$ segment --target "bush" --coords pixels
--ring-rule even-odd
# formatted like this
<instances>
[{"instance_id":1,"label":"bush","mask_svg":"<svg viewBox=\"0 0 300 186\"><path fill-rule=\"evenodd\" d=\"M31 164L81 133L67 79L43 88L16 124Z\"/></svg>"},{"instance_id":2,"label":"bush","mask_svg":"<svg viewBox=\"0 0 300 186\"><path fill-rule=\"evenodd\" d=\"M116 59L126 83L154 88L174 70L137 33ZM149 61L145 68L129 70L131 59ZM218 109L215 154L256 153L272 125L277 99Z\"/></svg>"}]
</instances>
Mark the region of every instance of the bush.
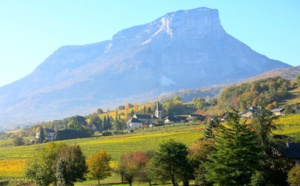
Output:
<instances>
[{"instance_id":1,"label":"bush","mask_svg":"<svg viewBox=\"0 0 300 186\"><path fill-rule=\"evenodd\" d=\"M14 138L13 141L13 145L18 146L24 145L25 144L24 141L23 137L18 136Z\"/></svg>"},{"instance_id":2,"label":"bush","mask_svg":"<svg viewBox=\"0 0 300 186\"><path fill-rule=\"evenodd\" d=\"M111 136L113 134L109 131L104 131L103 133L102 131L102 136Z\"/></svg>"},{"instance_id":3,"label":"bush","mask_svg":"<svg viewBox=\"0 0 300 186\"><path fill-rule=\"evenodd\" d=\"M113 132L114 135L124 134L124 131L116 130L114 131Z\"/></svg>"}]
</instances>

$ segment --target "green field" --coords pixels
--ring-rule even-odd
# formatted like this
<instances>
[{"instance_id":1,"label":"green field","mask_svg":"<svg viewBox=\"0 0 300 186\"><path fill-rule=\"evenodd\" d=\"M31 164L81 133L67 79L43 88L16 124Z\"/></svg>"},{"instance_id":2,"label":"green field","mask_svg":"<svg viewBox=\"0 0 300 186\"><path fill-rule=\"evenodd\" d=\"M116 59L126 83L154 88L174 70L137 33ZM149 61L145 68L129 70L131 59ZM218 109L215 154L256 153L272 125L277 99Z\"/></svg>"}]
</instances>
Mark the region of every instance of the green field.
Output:
<instances>
[{"instance_id":1,"label":"green field","mask_svg":"<svg viewBox=\"0 0 300 186\"><path fill-rule=\"evenodd\" d=\"M124 153L136 151L157 150L159 144L166 140L173 139L177 141L182 142L188 146L189 146L202 136L204 125L175 124L165 126L136 130L134 133L114 136L85 138L81 139L65 140L63 142L69 145L79 144L87 158L88 157L100 150L105 149L111 155L113 160L112 165L116 166L121 154ZM11 140L0 140L0 178L13 178L24 177L24 172L23 174L26 159L32 157L43 144L16 147L16 146L11 145ZM300 114L281 116L276 123L281 127L273 133L277 134L288 135L295 137L300 142ZM110 178L114 180L118 178Z\"/></svg>"},{"instance_id":2,"label":"green field","mask_svg":"<svg viewBox=\"0 0 300 186\"><path fill-rule=\"evenodd\" d=\"M166 140L173 139L182 142L188 146L195 142L198 139L202 137L203 126L199 126L184 124L178 124L174 125L171 125L159 127L153 129L149 129L139 130L134 133L115 136L103 137L97 137L78 139L68 140L62 141L70 146L75 144L80 145L86 157L88 157L100 150L105 149L112 156L113 164L114 166L122 153L137 151L155 150L158 148L159 144ZM22 146L16 147L11 145L7 145L12 141L2 140L0 144L0 178L7 177L20 177L23 173L18 171L22 171L13 165L8 168L7 164L10 162L12 163L32 157L43 144L27 146ZM8 169L13 169L9 174L6 172L10 171ZM20 166L17 163L16 166Z\"/></svg>"}]
</instances>

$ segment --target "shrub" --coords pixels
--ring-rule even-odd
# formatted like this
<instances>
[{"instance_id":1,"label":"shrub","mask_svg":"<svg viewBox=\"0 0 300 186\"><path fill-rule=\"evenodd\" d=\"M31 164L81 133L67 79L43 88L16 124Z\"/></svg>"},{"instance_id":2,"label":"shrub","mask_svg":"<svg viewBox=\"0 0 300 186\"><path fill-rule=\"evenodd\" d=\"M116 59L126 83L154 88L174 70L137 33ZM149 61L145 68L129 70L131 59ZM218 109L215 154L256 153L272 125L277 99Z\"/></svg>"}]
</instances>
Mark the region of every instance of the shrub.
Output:
<instances>
[{"instance_id":1,"label":"shrub","mask_svg":"<svg viewBox=\"0 0 300 186\"><path fill-rule=\"evenodd\" d=\"M109 131L104 131L103 133L102 131L102 136L111 136L113 134Z\"/></svg>"}]
</instances>

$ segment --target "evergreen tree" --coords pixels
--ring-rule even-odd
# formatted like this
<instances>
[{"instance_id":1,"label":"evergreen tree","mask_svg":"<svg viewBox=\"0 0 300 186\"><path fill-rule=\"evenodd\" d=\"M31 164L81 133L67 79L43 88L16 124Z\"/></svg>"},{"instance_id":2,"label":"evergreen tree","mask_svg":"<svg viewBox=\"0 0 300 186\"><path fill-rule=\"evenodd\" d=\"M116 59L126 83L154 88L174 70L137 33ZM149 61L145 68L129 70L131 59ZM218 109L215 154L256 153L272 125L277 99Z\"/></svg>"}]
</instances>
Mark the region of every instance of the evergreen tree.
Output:
<instances>
[{"instance_id":1,"label":"evergreen tree","mask_svg":"<svg viewBox=\"0 0 300 186\"><path fill-rule=\"evenodd\" d=\"M234 110L233 116L229 117L228 122L223 125L219 125L218 130L218 134L216 137L216 152L208 157L209 161L205 165L205 169L209 171L205 175L208 181L216 182L216 185L228 186L233 185L246 185L250 183L253 172L260 169L262 152L262 149L260 145L258 145L257 136L255 132L251 131L245 123L240 123L239 117L237 111Z\"/></svg>"},{"instance_id":2,"label":"evergreen tree","mask_svg":"<svg viewBox=\"0 0 300 186\"><path fill-rule=\"evenodd\" d=\"M212 138L214 138L213 129L212 131L212 127L209 123L207 124L206 125L205 129L203 133L204 133L204 137L207 139Z\"/></svg>"},{"instance_id":3,"label":"evergreen tree","mask_svg":"<svg viewBox=\"0 0 300 186\"><path fill-rule=\"evenodd\" d=\"M278 157L278 154L274 153L273 148L274 146L278 146L281 143L285 144L287 141L283 140L285 142L280 142L275 138L272 131L277 129L275 122L278 118L278 116L274 116L267 110L262 107L258 111L254 116L251 123L252 130L256 132L258 136L259 143L263 149L263 159L261 167L261 171L257 171L252 178L251 184L257 186L261 186L270 184L281 185L287 185L287 173L290 168L290 163L285 159L281 157Z\"/></svg>"},{"instance_id":4,"label":"evergreen tree","mask_svg":"<svg viewBox=\"0 0 300 186\"><path fill-rule=\"evenodd\" d=\"M206 139L213 138L215 137L213 132L213 128L216 128L219 124L220 122L218 118L216 117L212 117L209 123L205 125L207 126L206 127L204 131L204 136Z\"/></svg>"},{"instance_id":5,"label":"evergreen tree","mask_svg":"<svg viewBox=\"0 0 300 186\"><path fill-rule=\"evenodd\" d=\"M37 140L38 143L43 143L45 139L45 135L43 127L40 127L39 132L39 138Z\"/></svg>"},{"instance_id":6,"label":"evergreen tree","mask_svg":"<svg viewBox=\"0 0 300 186\"><path fill-rule=\"evenodd\" d=\"M111 129L112 125L112 120L113 120L108 114L107 119L107 129Z\"/></svg>"},{"instance_id":7,"label":"evergreen tree","mask_svg":"<svg viewBox=\"0 0 300 186\"><path fill-rule=\"evenodd\" d=\"M159 178L163 180L171 180L173 185L174 186L178 186L178 181L182 181L184 185L185 186L189 184L189 180L192 176L193 172L193 168L192 167L189 163L187 157L188 154L187 147L183 144L179 142L175 142L174 140L170 140L166 142L161 144L160 144L158 152L154 155L153 160L153 162L156 168L157 176Z\"/></svg>"},{"instance_id":8,"label":"evergreen tree","mask_svg":"<svg viewBox=\"0 0 300 186\"><path fill-rule=\"evenodd\" d=\"M106 116L104 116L103 121L103 130L107 130L107 120Z\"/></svg>"}]
</instances>

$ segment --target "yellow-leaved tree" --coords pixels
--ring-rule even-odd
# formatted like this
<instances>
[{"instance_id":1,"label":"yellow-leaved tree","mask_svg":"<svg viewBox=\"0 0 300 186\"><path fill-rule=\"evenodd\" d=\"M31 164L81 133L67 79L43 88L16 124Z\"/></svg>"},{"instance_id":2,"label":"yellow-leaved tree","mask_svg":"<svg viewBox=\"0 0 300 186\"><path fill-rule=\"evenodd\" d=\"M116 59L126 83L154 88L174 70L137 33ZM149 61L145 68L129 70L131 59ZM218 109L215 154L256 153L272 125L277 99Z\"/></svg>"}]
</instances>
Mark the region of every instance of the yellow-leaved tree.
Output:
<instances>
[{"instance_id":1,"label":"yellow-leaved tree","mask_svg":"<svg viewBox=\"0 0 300 186\"><path fill-rule=\"evenodd\" d=\"M97 153L91 156L87 161L89 173L88 172L88 177L92 179L97 179L98 181L98 185L100 185L100 180L102 180L110 176L111 176L111 168L109 162L110 164L111 156L104 150L102 150Z\"/></svg>"}]
</instances>

